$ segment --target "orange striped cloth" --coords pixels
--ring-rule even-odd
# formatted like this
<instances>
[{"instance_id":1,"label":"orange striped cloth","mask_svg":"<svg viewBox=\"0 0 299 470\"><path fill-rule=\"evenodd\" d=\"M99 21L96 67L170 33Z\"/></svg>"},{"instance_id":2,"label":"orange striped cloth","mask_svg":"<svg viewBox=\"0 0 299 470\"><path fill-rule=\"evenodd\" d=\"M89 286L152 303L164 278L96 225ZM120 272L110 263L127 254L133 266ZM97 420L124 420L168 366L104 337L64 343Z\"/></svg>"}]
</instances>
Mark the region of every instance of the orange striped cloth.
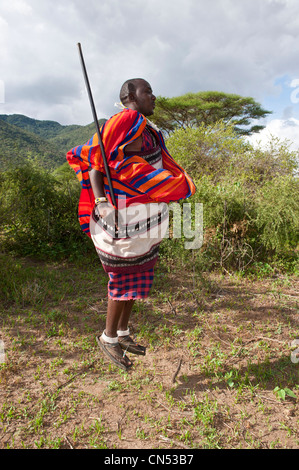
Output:
<instances>
[{"instance_id":1,"label":"orange striped cloth","mask_svg":"<svg viewBox=\"0 0 299 470\"><path fill-rule=\"evenodd\" d=\"M101 128L101 134L111 177L115 198L119 208L135 203L166 202L176 201L190 197L195 191L194 183L188 175L174 160L168 152L161 132L151 129L155 133L161 149L163 164L163 169L156 169L138 155L125 156L125 147L139 137L144 130L147 123L146 118L137 111L126 108L110 118ZM68 152L66 157L69 164L74 170L82 186L79 204L79 220L83 231L90 236L89 225L90 218L94 205L94 197L89 178L88 167L101 171L104 175L104 182L107 198L111 202L110 192L97 135L96 133L86 144L75 147Z\"/></svg>"}]
</instances>

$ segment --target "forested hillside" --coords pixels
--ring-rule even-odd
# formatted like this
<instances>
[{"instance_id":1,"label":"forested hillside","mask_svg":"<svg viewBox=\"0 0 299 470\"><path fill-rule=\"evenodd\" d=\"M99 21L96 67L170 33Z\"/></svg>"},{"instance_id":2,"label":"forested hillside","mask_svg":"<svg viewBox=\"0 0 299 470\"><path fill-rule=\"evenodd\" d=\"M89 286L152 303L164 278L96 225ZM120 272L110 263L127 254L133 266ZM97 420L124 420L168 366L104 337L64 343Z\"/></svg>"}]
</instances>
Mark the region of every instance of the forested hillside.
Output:
<instances>
[{"instance_id":1,"label":"forested hillside","mask_svg":"<svg viewBox=\"0 0 299 470\"><path fill-rule=\"evenodd\" d=\"M53 143L61 149L63 149L65 154L68 150L77 145L84 143L91 138L92 135L96 132L94 123L84 126L62 126L64 127L55 137L49 138L49 142ZM101 119L99 121L100 127L105 121L105 119Z\"/></svg>"},{"instance_id":2,"label":"forested hillside","mask_svg":"<svg viewBox=\"0 0 299 470\"><path fill-rule=\"evenodd\" d=\"M2 169L7 169L13 167L22 165L29 155L33 157L37 157L40 164L43 168L52 169L64 163L65 159L65 155L64 151L54 144L38 136L33 133L16 126L8 123L0 119L0 163Z\"/></svg>"},{"instance_id":3,"label":"forested hillside","mask_svg":"<svg viewBox=\"0 0 299 470\"><path fill-rule=\"evenodd\" d=\"M54 121L44 121L33 119L23 115L16 114L12 115L0 115L0 162L3 169L9 168L12 166L20 166L28 156L36 157L43 168L53 169L65 162L65 156L67 151L74 146L85 142L92 136L95 131L94 122L86 126L74 125L62 125ZM100 125L106 120L99 120Z\"/></svg>"},{"instance_id":4,"label":"forested hillside","mask_svg":"<svg viewBox=\"0 0 299 470\"><path fill-rule=\"evenodd\" d=\"M23 129L27 131L35 134L47 140L51 138L56 137L60 132L69 127L73 129L80 127L75 125L69 126L64 126L55 121L45 120L38 120L19 114L15 114L9 115L1 114L0 119L10 124L14 125Z\"/></svg>"}]
</instances>

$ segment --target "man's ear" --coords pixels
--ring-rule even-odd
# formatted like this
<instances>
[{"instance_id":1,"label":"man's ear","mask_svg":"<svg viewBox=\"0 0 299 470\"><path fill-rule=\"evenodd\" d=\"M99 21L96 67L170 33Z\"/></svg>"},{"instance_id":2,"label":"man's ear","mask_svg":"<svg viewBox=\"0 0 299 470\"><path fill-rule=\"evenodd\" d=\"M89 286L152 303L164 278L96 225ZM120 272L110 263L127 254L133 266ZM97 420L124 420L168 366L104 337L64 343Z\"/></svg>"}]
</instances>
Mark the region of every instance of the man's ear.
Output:
<instances>
[{"instance_id":1,"label":"man's ear","mask_svg":"<svg viewBox=\"0 0 299 470\"><path fill-rule=\"evenodd\" d=\"M136 93L134 92L129 92L128 97L128 101L131 102L136 102Z\"/></svg>"}]
</instances>

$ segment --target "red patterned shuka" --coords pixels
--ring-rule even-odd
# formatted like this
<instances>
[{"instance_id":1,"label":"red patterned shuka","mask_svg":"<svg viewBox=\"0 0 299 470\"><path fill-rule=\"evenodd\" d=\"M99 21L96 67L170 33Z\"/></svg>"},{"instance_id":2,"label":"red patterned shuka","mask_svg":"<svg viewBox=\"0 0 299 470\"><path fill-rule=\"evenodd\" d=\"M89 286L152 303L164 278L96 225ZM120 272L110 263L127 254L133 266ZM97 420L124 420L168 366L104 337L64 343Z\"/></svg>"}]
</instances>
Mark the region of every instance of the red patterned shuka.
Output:
<instances>
[{"instance_id":1,"label":"red patterned shuka","mask_svg":"<svg viewBox=\"0 0 299 470\"><path fill-rule=\"evenodd\" d=\"M89 179L88 168L94 168L104 173L104 184L107 197L111 203L110 192L97 135L96 133L85 145L78 146L67 152L67 160L76 173L82 187L79 203L79 221L82 229L93 241L105 271L109 273L108 293L111 298L121 300L143 298L147 296L153 279L153 269L158 257L159 246L168 223L167 203L187 198L194 194L195 186L188 174L177 164L167 151L162 134L146 122L146 118L136 111L127 108L108 120L101 128L101 134L111 177L116 203L120 211L133 209L142 207L136 222L136 211L131 211L131 216L126 213L126 223L124 231L115 236L114 227L105 226L105 221L96 215L94 204L94 196ZM126 152L126 146L142 135L143 145L140 152Z\"/></svg>"}]
</instances>

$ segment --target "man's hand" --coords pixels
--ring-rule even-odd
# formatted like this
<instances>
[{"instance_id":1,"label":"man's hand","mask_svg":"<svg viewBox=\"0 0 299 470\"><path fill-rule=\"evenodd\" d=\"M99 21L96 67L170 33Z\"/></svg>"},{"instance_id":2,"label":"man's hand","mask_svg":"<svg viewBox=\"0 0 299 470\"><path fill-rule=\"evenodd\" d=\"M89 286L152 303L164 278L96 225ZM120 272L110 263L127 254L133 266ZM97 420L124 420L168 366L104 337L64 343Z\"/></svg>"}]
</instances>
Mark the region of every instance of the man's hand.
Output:
<instances>
[{"instance_id":1,"label":"man's hand","mask_svg":"<svg viewBox=\"0 0 299 470\"><path fill-rule=\"evenodd\" d=\"M100 204L96 205L95 210L96 215L100 216L103 219L110 216L110 214L114 214L115 210L115 208L108 202L101 202Z\"/></svg>"},{"instance_id":2,"label":"man's hand","mask_svg":"<svg viewBox=\"0 0 299 470\"><path fill-rule=\"evenodd\" d=\"M118 228L118 211L108 202L103 202L95 206L95 214L98 215L102 219L104 223L112 227L116 227L117 230Z\"/></svg>"}]
</instances>

